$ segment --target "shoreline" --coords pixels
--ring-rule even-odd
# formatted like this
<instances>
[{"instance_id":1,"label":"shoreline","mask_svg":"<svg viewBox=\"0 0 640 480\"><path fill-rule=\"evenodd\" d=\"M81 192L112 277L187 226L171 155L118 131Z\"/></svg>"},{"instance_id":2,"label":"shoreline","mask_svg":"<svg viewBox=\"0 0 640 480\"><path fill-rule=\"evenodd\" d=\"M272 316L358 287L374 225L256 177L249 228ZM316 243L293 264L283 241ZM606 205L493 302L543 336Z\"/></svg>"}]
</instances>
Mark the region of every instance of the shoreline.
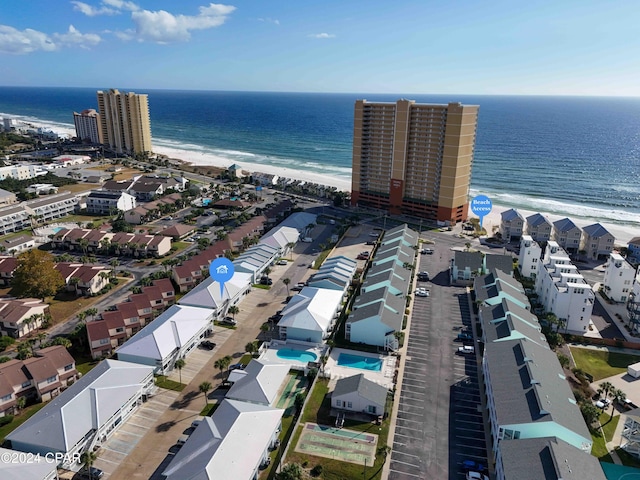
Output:
<instances>
[{"instance_id":1,"label":"shoreline","mask_svg":"<svg viewBox=\"0 0 640 480\"><path fill-rule=\"evenodd\" d=\"M220 168L227 168L235 163L244 170L276 175L287 178L334 187L338 190L349 192L351 188L351 179L284 167L236 160L217 155L172 147L154 146L154 153L164 155L186 165L199 166L208 166ZM581 228L594 223L600 223L615 236L617 245L626 244L633 238L640 235L640 226L621 223L615 223L600 219L595 216L596 211L590 212L588 218L570 213L560 213L542 209L537 210L523 209L517 206L508 206L500 203L500 197L509 197L514 195L510 191L503 194L489 195L493 202L493 209L484 219L483 225L490 234L494 226L499 227L501 218L500 214L504 211L514 208L524 217L540 212L552 222L567 217L571 218L574 223ZM30 118L27 123L37 127L47 128L59 133L75 136L75 130L71 127L67 128ZM549 199L537 199L537 203L561 205L557 200ZM477 192L482 194L482 190L472 187L473 193L471 197ZM473 214L469 209L469 218L475 218ZM567 211L571 206L567 205Z\"/></svg>"}]
</instances>

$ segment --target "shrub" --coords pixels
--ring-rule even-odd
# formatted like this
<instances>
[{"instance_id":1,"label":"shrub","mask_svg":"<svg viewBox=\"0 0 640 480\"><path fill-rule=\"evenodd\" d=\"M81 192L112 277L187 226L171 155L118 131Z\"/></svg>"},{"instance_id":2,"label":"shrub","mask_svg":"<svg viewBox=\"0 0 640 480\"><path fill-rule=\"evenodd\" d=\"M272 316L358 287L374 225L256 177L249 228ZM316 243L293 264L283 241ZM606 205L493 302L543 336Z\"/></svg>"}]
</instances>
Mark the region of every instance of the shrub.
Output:
<instances>
[{"instance_id":1,"label":"shrub","mask_svg":"<svg viewBox=\"0 0 640 480\"><path fill-rule=\"evenodd\" d=\"M323 469L322 465L315 465L310 472L312 476L317 477L321 475L323 470Z\"/></svg>"},{"instance_id":2,"label":"shrub","mask_svg":"<svg viewBox=\"0 0 640 480\"><path fill-rule=\"evenodd\" d=\"M13 415L6 415L2 417L0 417L0 427L1 427L10 423L13 421Z\"/></svg>"}]
</instances>

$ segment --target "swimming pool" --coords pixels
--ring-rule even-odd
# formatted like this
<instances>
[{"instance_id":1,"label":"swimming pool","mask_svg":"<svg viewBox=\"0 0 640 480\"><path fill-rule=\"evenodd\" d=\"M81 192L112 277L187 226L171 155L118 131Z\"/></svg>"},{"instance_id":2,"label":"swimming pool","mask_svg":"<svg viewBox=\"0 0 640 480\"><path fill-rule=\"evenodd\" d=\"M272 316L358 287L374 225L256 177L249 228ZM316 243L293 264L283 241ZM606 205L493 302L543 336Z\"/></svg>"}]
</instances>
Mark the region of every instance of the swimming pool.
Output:
<instances>
[{"instance_id":1,"label":"swimming pool","mask_svg":"<svg viewBox=\"0 0 640 480\"><path fill-rule=\"evenodd\" d=\"M202 199L202 204L203 206L207 206L211 203L211 199L206 198L208 199Z\"/></svg>"},{"instance_id":2,"label":"swimming pool","mask_svg":"<svg viewBox=\"0 0 640 480\"><path fill-rule=\"evenodd\" d=\"M342 353L340 353L337 363L338 366L374 371L381 371L382 367L382 359L357 355Z\"/></svg>"},{"instance_id":3,"label":"swimming pool","mask_svg":"<svg viewBox=\"0 0 640 480\"><path fill-rule=\"evenodd\" d=\"M60 231L64 229L64 227L54 227L53 230L54 234L59 232Z\"/></svg>"},{"instance_id":4,"label":"swimming pool","mask_svg":"<svg viewBox=\"0 0 640 480\"><path fill-rule=\"evenodd\" d=\"M311 352L301 350L297 350L287 348L283 349L279 349L277 352L277 357L288 360L296 360L302 362L313 362L317 360L317 355Z\"/></svg>"}]
</instances>

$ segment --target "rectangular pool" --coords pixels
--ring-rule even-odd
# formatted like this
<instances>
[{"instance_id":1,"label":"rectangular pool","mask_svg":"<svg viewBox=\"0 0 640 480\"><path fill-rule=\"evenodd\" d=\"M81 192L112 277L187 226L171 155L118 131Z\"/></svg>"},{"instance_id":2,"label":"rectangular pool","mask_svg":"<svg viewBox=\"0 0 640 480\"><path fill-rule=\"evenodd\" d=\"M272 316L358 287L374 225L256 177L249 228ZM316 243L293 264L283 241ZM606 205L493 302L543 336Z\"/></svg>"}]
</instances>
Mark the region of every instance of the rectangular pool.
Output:
<instances>
[{"instance_id":1,"label":"rectangular pool","mask_svg":"<svg viewBox=\"0 0 640 480\"><path fill-rule=\"evenodd\" d=\"M383 360L379 358L369 357L344 353L340 353L337 361L337 365L340 366L364 370L377 371L381 371Z\"/></svg>"}]
</instances>

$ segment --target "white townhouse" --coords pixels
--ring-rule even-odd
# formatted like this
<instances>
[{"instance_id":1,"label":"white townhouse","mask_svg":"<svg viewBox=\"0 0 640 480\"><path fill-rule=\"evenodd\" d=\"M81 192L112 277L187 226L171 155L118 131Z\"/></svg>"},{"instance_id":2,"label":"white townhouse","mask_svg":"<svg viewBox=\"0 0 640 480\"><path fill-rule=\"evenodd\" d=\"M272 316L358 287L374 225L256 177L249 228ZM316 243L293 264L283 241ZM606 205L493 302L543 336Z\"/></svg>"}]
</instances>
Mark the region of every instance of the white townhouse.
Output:
<instances>
[{"instance_id":1,"label":"white townhouse","mask_svg":"<svg viewBox=\"0 0 640 480\"><path fill-rule=\"evenodd\" d=\"M176 360L186 357L213 328L213 312L209 309L177 305L173 305L116 350L118 360L150 366L154 367L154 373L165 375L173 370Z\"/></svg>"},{"instance_id":2,"label":"white townhouse","mask_svg":"<svg viewBox=\"0 0 640 480\"><path fill-rule=\"evenodd\" d=\"M509 243L513 240L517 240L520 239L524 231L524 225L525 221L522 215L516 209L510 209L501 213L501 220L499 232L500 232L502 240Z\"/></svg>"},{"instance_id":3,"label":"white townhouse","mask_svg":"<svg viewBox=\"0 0 640 480\"><path fill-rule=\"evenodd\" d=\"M291 250L292 246L298 242L300 236L299 232L296 228L285 226L278 226L273 228L260 238L259 244L262 244L277 248L280 256L286 256Z\"/></svg>"},{"instance_id":4,"label":"white townhouse","mask_svg":"<svg viewBox=\"0 0 640 480\"><path fill-rule=\"evenodd\" d=\"M605 293L609 299L615 302L623 303L627 301L632 290L634 279L637 271L620 255L616 253L611 253L605 268L605 272L603 284Z\"/></svg>"},{"instance_id":5,"label":"white townhouse","mask_svg":"<svg viewBox=\"0 0 640 480\"><path fill-rule=\"evenodd\" d=\"M520 252L518 258L518 267L521 275L527 278L534 279L537 274L540 261L541 263L542 250L538 243L532 239L532 237L528 235L523 235L520 242Z\"/></svg>"},{"instance_id":6,"label":"white townhouse","mask_svg":"<svg viewBox=\"0 0 640 480\"><path fill-rule=\"evenodd\" d=\"M281 420L284 410L246 402L224 399L211 417L205 417L178 452L163 473L166 480L206 479L251 480L257 479L260 466L266 462L271 448L275 446L281 427Z\"/></svg>"},{"instance_id":7,"label":"white townhouse","mask_svg":"<svg viewBox=\"0 0 640 480\"><path fill-rule=\"evenodd\" d=\"M234 381L234 383L225 396L227 399L240 401L268 406L273 406L277 399L280 389L288 375L290 368L288 364L273 363L263 360L252 359L244 370L238 370L234 373L240 377Z\"/></svg>"},{"instance_id":8,"label":"white townhouse","mask_svg":"<svg viewBox=\"0 0 640 480\"><path fill-rule=\"evenodd\" d=\"M238 305L251 290L251 273L235 272L232 278L224 284L222 295L220 289L220 284L209 277L195 287L179 300L180 305L204 308L213 310L214 321L223 318L227 313L229 307Z\"/></svg>"},{"instance_id":9,"label":"white townhouse","mask_svg":"<svg viewBox=\"0 0 640 480\"><path fill-rule=\"evenodd\" d=\"M566 251L571 254L579 253L582 231L569 217L553 222L552 240L553 240Z\"/></svg>"},{"instance_id":10,"label":"white townhouse","mask_svg":"<svg viewBox=\"0 0 640 480\"><path fill-rule=\"evenodd\" d=\"M153 371L152 367L109 359L101 362L6 437L13 449L43 455L51 452L67 454L69 460L85 451L92 451L106 441L137 409L146 397L152 395L157 388L154 384ZM64 461L61 466L67 468L73 466Z\"/></svg>"},{"instance_id":11,"label":"white townhouse","mask_svg":"<svg viewBox=\"0 0 640 480\"><path fill-rule=\"evenodd\" d=\"M86 197L87 210L89 214L112 215L118 212L125 212L136 208L137 202L135 197L125 192L93 191Z\"/></svg>"},{"instance_id":12,"label":"white townhouse","mask_svg":"<svg viewBox=\"0 0 640 480\"><path fill-rule=\"evenodd\" d=\"M266 268L270 267L281 255L278 249L269 245L260 243L251 247L236 258L233 262L235 271L251 274L251 283L258 283Z\"/></svg>"},{"instance_id":13,"label":"white townhouse","mask_svg":"<svg viewBox=\"0 0 640 480\"><path fill-rule=\"evenodd\" d=\"M39 165L31 165L19 164L17 165L13 165L0 167L0 180L4 180L7 178L13 178L19 180L27 180L35 178L38 176L45 175L46 171Z\"/></svg>"},{"instance_id":14,"label":"white townhouse","mask_svg":"<svg viewBox=\"0 0 640 480\"><path fill-rule=\"evenodd\" d=\"M572 264L570 259L566 252L554 241L549 241L546 248L544 257L539 266L535 287L538 298L546 312L552 312L564 326L564 332L585 335L591 318L595 295L591 286L579 272L576 266Z\"/></svg>"},{"instance_id":15,"label":"white townhouse","mask_svg":"<svg viewBox=\"0 0 640 480\"><path fill-rule=\"evenodd\" d=\"M533 238L533 240L540 242L547 242L551 237L552 225L550 221L540 213L536 213L526 218L526 233Z\"/></svg>"},{"instance_id":16,"label":"white townhouse","mask_svg":"<svg viewBox=\"0 0 640 480\"><path fill-rule=\"evenodd\" d=\"M581 239L580 250L584 251L588 259L593 260L597 260L608 256L613 250L615 239L616 238L601 225L598 223L584 227Z\"/></svg>"}]
</instances>

